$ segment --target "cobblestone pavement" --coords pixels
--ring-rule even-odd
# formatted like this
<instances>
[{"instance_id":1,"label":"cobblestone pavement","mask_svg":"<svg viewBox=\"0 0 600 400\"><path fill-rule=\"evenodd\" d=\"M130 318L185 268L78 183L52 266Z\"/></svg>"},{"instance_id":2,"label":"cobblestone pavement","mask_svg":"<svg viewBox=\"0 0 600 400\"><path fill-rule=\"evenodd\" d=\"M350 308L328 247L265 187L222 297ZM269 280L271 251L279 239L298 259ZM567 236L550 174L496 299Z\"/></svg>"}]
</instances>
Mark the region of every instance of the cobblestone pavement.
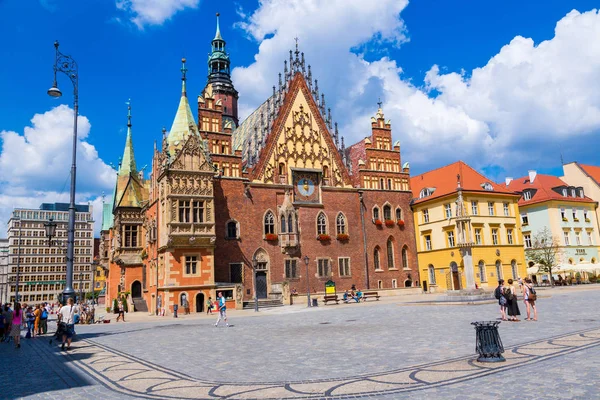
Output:
<instances>
[{"instance_id":1,"label":"cobblestone pavement","mask_svg":"<svg viewBox=\"0 0 600 400\"><path fill-rule=\"evenodd\" d=\"M526 399L599 398L596 381L600 368L596 361L600 355L600 316L595 305L600 299L600 290L564 291L556 289L541 293L539 321L511 323L501 323L500 332L506 350L504 363L484 364L475 361L473 320L494 320L499 314L496 305L424 305L394 302L344 305L261 313L259 317L247 317L248 313L231 313L231 327L214 327L212 319L162 319L151 323L137 322L77 327L78 339L69 353L63 353L42 338L23 340L23 347L17 351L5 343L0 346L2 386L1 398L27 397L36 398L138 398L167 399L338 398L474 398L482 397ZM26 379L12 380L13 372Z\"/></svg>"}]
</instances>

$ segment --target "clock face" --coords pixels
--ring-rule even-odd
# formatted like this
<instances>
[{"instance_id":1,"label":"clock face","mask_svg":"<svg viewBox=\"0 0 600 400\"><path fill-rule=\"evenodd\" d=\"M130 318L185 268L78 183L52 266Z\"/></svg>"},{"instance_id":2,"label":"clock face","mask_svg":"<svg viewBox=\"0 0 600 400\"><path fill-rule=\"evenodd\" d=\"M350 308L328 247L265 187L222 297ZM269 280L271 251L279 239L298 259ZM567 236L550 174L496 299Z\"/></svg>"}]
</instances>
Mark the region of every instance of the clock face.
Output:
<instances>
[{"instance_id":1,"label":"clock face","mask_svg":"<svg viewBox=\"0 0 600 400\"><path fill-rule=\"evenodd\" d=\"M313 180L305 177L298 180L297 187L298 191L302 196L309 197L314 193L315 189L315 184Z\"/></svg>"}]
</instances>

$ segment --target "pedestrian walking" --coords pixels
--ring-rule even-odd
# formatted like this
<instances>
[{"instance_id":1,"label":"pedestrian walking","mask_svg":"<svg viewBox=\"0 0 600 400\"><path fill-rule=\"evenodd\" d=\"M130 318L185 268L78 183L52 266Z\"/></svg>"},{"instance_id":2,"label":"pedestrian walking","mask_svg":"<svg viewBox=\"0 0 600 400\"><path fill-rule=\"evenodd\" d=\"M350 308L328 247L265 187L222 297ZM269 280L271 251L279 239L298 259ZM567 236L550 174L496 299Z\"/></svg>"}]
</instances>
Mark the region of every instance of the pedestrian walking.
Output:
<instances>
[{"instance_id":1,"label":"pedestrian walking","mask_svg":"<svg viewBox=\"0 0 600 400\"><path fill-rule=\"evenodd\" d=\"M207 301L207 314L212 314L212 309L214 308L214 304L211 297L209 297Z\"/></svg>"},{"instance_id":2,"label":"pedestrian walking","mask_svg":"<svg viewBox=\"0 0 600 400\"><path fill-rule=\"evenodd\" d=\"M533 286L532 280L530 278L526 278L523 287L523 297L526 308L527 317L525 320L533 321L537 321L537 309L535 303L537 299L537 295ZM532 320L531 316L531 309L533 309L534 316Z\"/></svg>"},{"instance_id":3,"label":"pedestrian walking","mask_svg":"<svg viewBox=\"0 0 600 400\"><path fill-rule=\"evenodd\" d=\"M15 348L21 348L20 341L20 336L21 326L23 322L23 313L21 308L21 304L15 301L15 306L13 314L10 334L13 338L15 343Z\"/></svg>"},{"instance_id":4,"label":"pedestrian walking","mask_svg":"<svg viewBox=\"0 0 600 400\"><path fill-rule=\"evenodd\" d=\"M44 334L43 335L47 334L47 322L49 313L47 309L47 305L45 304L41 307L40 324L40 334Z\"/></svg>"},{"instance_id":5,"label":"pedestrian walking","mask_svg":"<svg viewBox=\"0 0 600 400\"><path fill-rule=\"evenodd\" d=\"M65 344L67 344L66 350L70 350L72 338L75 333L74 324L75 319L74 317L79 311L78 306L74 305L73 298L69 297L67 301L67 304L60 309L58 313L58 317L61 324L64 324L63 329L61 350L65 351Z\"/></svg>"},{"instance_id":6,"label":"pedestrian walking","mask_svg":"<svg viewBox=\"0 0 600 400\"><path fill-rule=\"evenodd\" d=\"M27 329L26 338L31 338L36 335L35 334L34 330L35 318L32 307L28 306L26 309L25 317L26 319Z\"/></svg>"},{"instance_id":7,"label":"pedestrian walking","mask_svg":"<svg viewBox=\"0 0 600 400\"><path fill-rule=\"evenodd\" d=\"M506 298L503 293L504 284L504 280L503 279L499 279L498 281L498 285L495 290L494 293L495 298L499 301L500 310L501 316L502 321L507 321L506 312L506 306L507 302Z\"/></svg>"},{"instance_id":8,"label":"pedestrian walking","mask_svg":"<svg viewBox=\"0 0 600 400\"><path fill-rule=\"evenodd\" d=\"M118 314L116 322L118 322L120 318L121 318L123 322L125 322L124 315L124 306L122 300L119 300L118 303L117 307L118 309Z\"/></svg>"},{"instance_id":9,"label":"pedestrian walking","mask_svg":"<svg viewBox=\"0 0 600 400\"><path fill-rule=\"evenodd\" d=\"M226 323L226 327L230 327L229 326L227 319L226 310L226 304L225 299L222 294L223 293L219 291L217 299L219 308L219 316L215 324L216 328L221 320L222 320Z\"/></svg>"},{"instance_id":10,"label":"pedestrian walking","mask_svg":"<svg viewBox=\"0 0 600 400\"><path fill-rule=\"evenodd\" d=\"M504 287L503 294L507 301L506 307L509 320L515 322L521 321L517 317L521 314L518 306L518 301L516 292L513 282L512 278L507 280L508 285Z\"/></svg>"},{"instance_id":11,"label":"pedestrian walking","mask_svg":"<svg viewBox=\"0 0 600 400\"><path fill-rule=\"evenodd\" d=\"M40 329L41 323L41 315L42 313L40 304L37 304L34 309L33 313L35 317L34 324L34 331L37 336L41 335L41 327Z\"/></svg>"},{"instance_id":12,"label":"pedestrian walking","mask_svg":"<svg viewBox=\"0 0 600 400\"><path fill-rule=\"evenodd\" d=\"M5 324L4 334L2 338L2 342L3 341L9 342L11 337L11 331L13 316L14 314L10 307L10 303L6 303L3 310L2 315L4 318L4 326Z\"/></svg>"}]
</instances>

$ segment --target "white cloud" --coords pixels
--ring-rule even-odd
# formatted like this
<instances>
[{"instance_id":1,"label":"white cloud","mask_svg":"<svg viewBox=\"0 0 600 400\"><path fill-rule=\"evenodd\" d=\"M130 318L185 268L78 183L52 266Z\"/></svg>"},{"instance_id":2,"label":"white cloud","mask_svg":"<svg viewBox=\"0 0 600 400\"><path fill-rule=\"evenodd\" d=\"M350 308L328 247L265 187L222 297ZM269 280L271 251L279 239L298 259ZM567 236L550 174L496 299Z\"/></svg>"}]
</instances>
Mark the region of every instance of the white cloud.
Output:
<instances>
[{"instance_id":1,"label":"white cloud","mask_svg":"<svg viewBox=\"0 0 600 400\"><path fill-rule=\"evenodd\" d=\"M69 202L70 178L73 119L73 110L65 105L60 105L43 114L35 114L31 121L32 125L24 128L23 135L13 131L0 131L2 146L0 156L0 227L6 227L12 209L16 207L26 207L37 208L42 202ZM76 201L81 204L90 201L98 202L99 195L103 191L110 193L114 187L115 171L100 159L94 146L85 141L89 134L91 126L89 120L83 116L78 116L77 174ZM96 219L97 229L102 219Z\"/></svg>"},{"instance_id":2,"label":"white cloud","mask_svg":"<svg viewBox=\"0 0 600 400\"><path fill-rule=\"evenodd\" d=\"M600 16L596 10L584 13L573 11L557 22L554 38L535 45L533 40L517 36L484 66L465 73L440 73L440 68L435 64L426 75L421 88L404 78L400 66L385 55L385 47L396 46L408 39L400 13L408 3L404 1L378 1L376 7L361 0L307 1L265 0L239 25L260 44L253 64L233 70L233 79L241 95L240 112L245 116L268 97L297 35L308 62L313 64L313 74L318 80L348 145L371 133L369 119L375 112L377 98L382 96L386 118L391 118L395 139L401 139L404 160L420 171L462 159L479 168L498 164L511 173L518 174L531 167L555 166L557 157L548 158L548 151L557 152L558 141L600 130L600 41L592 39L600 37Z\"/></svg>"},{"instance_id":3,"label":"white cloud","mask_svg":"<svg viewBox=\"0 0 600 400\"><path fill-rule=\"evenodd\" d=\"M116 0L116 8L123 11L130 15L130 21L134 23L139 29L143 29L146 25L161 25L172 17L178 12L188 8L196 8L201 0Z\"/></svg>"}]
</instances>

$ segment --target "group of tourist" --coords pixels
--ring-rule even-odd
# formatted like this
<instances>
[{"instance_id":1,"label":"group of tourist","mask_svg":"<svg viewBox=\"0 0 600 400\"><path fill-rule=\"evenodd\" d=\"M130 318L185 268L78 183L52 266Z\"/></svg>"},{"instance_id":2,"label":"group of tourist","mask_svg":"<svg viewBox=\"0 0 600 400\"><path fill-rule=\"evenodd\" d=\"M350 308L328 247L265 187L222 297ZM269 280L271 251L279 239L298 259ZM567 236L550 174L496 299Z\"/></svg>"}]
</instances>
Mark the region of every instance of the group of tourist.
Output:
<instances>
[{"instance_id":1,"label":"group of tourist","mask_svg":"<svg viewBox=\"0 0 600 400\"><path fill-rule=\"evenodd\" d=\"M30 306L16 302L13 309L10 303L4 304L0 318L0 342L9 342L13 339L16 349L21 348L21 333L23 327L27 330L25 338L34 338L38 336L46 335L48 331L48 318L53 310L53 306L47 303ZM65 350L65 344L69 344L67 350L70 348L71 340L74 334L75 315L79 313L79 307L74 305L73 299L70 298L66 306L60 307L57 313L58 324L58 328L55 334L60 339L62 336L62 349Z\"/></svg>"},{"instance_id":2,"label":"group of tourist","mask_svg":"<svg viewBox=\"0 0 600 400\"><path fill-rule=\"evenodd\" d=\"M353 284L351 291L346 290L343 295L343 300L345 303L349 303L352 299L353 300L358 303L362 298L363 300L363 294L361 290L359 289L357 290Z\"/></svg>"},{"instance_id":3,"label":"group of tourist","mask_svg":"<svg viewBox=\"0 0 600 400\"><path fill-rule=\"evenodd\" d=\"M521 315L518 302L518 292L520 291L526 310L527 317L524 319L527 321L537 321L537 309L536 305L537 295L531 279L527 278L523 281L519 278L518 284L520 289L516 288L512 279L510 279L505 283L504 279L500 279L494 293L496 298L499 302L501 317L503 321L519 322L521 320L517 317Z\"/></svg>"}]
</instances>

